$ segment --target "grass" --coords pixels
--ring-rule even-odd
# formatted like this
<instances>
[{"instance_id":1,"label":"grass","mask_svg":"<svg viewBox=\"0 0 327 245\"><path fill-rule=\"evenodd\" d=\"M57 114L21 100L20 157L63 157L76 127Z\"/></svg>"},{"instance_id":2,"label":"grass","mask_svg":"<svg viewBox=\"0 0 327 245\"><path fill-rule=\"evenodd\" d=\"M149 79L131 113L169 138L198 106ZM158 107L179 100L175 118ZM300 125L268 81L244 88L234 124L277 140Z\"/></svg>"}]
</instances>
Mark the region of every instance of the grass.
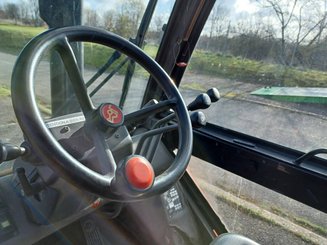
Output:
<instances>
[{"instance_id":1,"label":"grass","mask_svg":"<svg viewBox=\"0 0 327 245\"><path fill-rule=\"evenodd\" d=\"M0 51L9 53L14 54L18 54L20 51L28 42L30 40L35 36L45 30L45 28L35 27L30 27L14 25L4 24L0 24L0 34L1 38L0 47Z\"/></svg>"},{"instance_id":2,"label":"grass","mask_svg":"<svg viewBox=\"0 0 327 245\"><path fill-rule=\"evenodd\" d=\"M189 69L194 72L225 78L240 80L243 82L257 83L265 85L273 85L311 87L327 87L327 73L321 71L306 69L308 70L302 70L295 68L287 67L276 64L270 64L265 62L246 59L238 57L226 56L218 54L205 52L206 51L196 50L193 54Z\"/></svg>"},{"instance_id":3,"label":"grass","mask_svg":"<svg viewBox=\"0 0 327 245\"><path fill-rule=\"evenodd\" d=\"M45 116L51 116L52 114L51 106L45 102L43 101L39 98L36 99L36 100L38 107L39 111Z\"/></svg>"},{"instance_id":4,"label":"grass","mask_svg":"<svg viewBox=\"0 0 327 245\"><path fill-rule=\"evenodd\" d=\"M192 57L189 67L191 72L225 78L240 80L243 82L258 83L264 86L289 86L312 87L327 87L327 73L321 71L306 69L300 69L288 67L280 65L246 59L239 57L228 56L200 50L195 50ZM39 28L5 24L0 24L0 35L2 40L0 44L0 51L17 54L31 38L45 30L45 28ZM112 54L113 50L96 44L86 43L84 46L85 64L90 67L100 68ZM144 49L147 54L154 58L158 47L154 45L146 45ZM195 83L184 85L184 88L200 90L203 91L203 87ZM119 73L123 73L127 70L125 65ZM114 62L112 68L119 64L119 62Z\"/></svg>"},{"instance_id":5,"label":"grass","mask_svg":"<svg viewBox=\"0 0 327 245\"><path fill-rule=\"evenodd\" d=\"M46 116L50 116L52 112L51 111L51 106L43 101L39 98L37 98L37 104L39 109L42 114ZM6 86L4 85L0 85L0 98L4 98L6 97L10 98L11 97L11 93L10 89Z\"/></svg>"},{"instance_id":6,"label":"grass","mask_svg":"<svg viewBox=\"0 0 327 245\"><path fill-rule=\"evenodd\" d=\"M303 218L292 216L288 214L283 210L282 210L279 208L271 206L272 207L269 207L272 212L280 216L287 218L297 224L314 232L325 237L327 237L327 228L313 223Z\"/></svg>"},{"instance_id":7,"label":"grass","mask_svg":"<svg viewBox=\"0 0 327 245\"><path fill-rule=\"evenodd\" d=\"M316 244L309 238L301 234L302 233L293 232L287 229L274 221L274 220L267 217L262 213L259 211L253 210L247 207L240 205L229 199L223 196L218 196L215 198L219 201L222 201L234 208L252 217L253 218L266 222L279 227L282 229L283 229L288 232L290 232L294 235L298 237L302 240L309 244Z\"/></svg>"},{"instance_id":8,"label":"grass","mask_svg":"<svg viewBox=\"0 0 327 245\"><path fill-rule=\"evenodd\" d=\"M308 221L305 219L297 217L294 217L295 224L296 223L300 225L313 231L318 234L323 235L321 236L327 237L327 228L325 227L314 224L309 221Z\"/></svg>"},{"instance_id":9,"label":"grass","mask_svg":"<svg viewBox=\"0 0 327 245\"><path fill-rule=\"evenodd\" d=\"M8 24L1 24L0 22L0 29L6 31L15 32L19 32L29 34L34 36L42 32L47 29L44 27L40 27L24 26Z\"/></svg>"},{"instance_id":10,"label":"grass","mask_svg":"<svg viewBox=\"0 0 327 245\"><path fill-rule=\"evenodd\" d=\"M199 83L191 82L193 83L185 83L181 84L181 88L186 89L194 90L198 91L205 92L206 90L205 86Z\"/></svg>"},{"instance_id":11,"label":"grass","mask_svg":"<svg viewBox=\"0 0 327 245\"><path fill-rule=\"evenodd\" d=\"M275 214L282 217L286 218L294 223L299 225L312 231L327 238L327 228L313 223L303 218L298 217L291 215L289 215L287 211L281 209L275 206L263 204L253 199L243 195L241 195L235 191L234 191L229 188L227 188L219 182L215 182L217 186L225 191L233 193L236 196L240 198L256 205L260 207L270 211Z\"/></svg>"},{"instance_id":12,"label":"grass","mask_svg":"<svg viewBox=\"0 0 327 245\"><path fill-rule=\"evenodd\" d=\"M10 97L10 90L7 86L3 85L0 85L0 98L6 97Z\"/></svg>"}]
</instances>

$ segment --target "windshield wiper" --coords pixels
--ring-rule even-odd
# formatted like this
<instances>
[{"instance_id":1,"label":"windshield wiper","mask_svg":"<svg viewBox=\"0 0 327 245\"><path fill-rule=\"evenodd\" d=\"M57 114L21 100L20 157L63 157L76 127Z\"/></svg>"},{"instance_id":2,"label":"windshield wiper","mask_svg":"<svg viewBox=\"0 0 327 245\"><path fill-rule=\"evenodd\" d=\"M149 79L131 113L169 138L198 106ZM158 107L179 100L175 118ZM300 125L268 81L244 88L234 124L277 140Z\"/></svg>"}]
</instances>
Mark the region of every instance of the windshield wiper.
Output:
<instances>
[{"instance_id":1,"label":"windshield wiper","mask_svg":"<svg viewBox=\"0 0 327 245\"><path fill-rule=\"evenodd\" d=\"M313 157L319 154L327 154L327 149L316 149L304 154L300 157L295 160L294 163L294 164L299 165L305 161L312 158Z\"/></svg>"},{"instance_id":2,"label":"windshield wiper","mask_svg":"<svg viewBox=\"0 0 327 245\"><path fill-rule=\"evenodd\" d=\"M122 94L119 105L121 109L123 108L127 95L130 85L131 79L134 73L135 69L135 62L127 57L95 88L93 90L90 94L90 98L101 89L128 61L130 61L128 65L122 89ZM143 45L146 32L148 29L158 0L150 0L148 4L144 14L139 28L135 39L131 39L129 40L139 47ZM101 76L113 63L121 57L121 52L115 51L108 60L106 64L104 64L90 80L86 84L86 88L93 84L95 80Z\"/></svg>"},{"instance_id":3,"label":"windshield wiper","mask_svg":"<svg viewBox=\"0 0 327 245\"><path fill-rule=\"evenodd\" d=\"M94 89L90 94L90 98L91 97L101 89L115 74L126 64L128 60L131 60L128 57L124 59L110 74L95 88Z\"/></svg>"},{"instance_id":4,"label":"windshield wiper","mask_svg":"<svg viewBox=\"0 0 327 245\"><path fill-rule=\"evenodd\" d=\"M86 84L86 87L88 87L93 84L95 80L101 76L113 63L121 57L121 53L116 50L111 56L108 60L97 72Z\"/></svg>"},{"instance_id":5,"label":"windshield wiper","mask_svg":"<svg viewBox=\"0 0 327 245\"><path fill-rule=\"evenodd\" d=\"M139 47L142 47L144 43L145 34L149 27L155 8L157 4L157 0L150 0L148 4L144 14L139 28L135 39L131 40L133 43ZM130 60L125 77L124 82L122 89L122 95L120 99L120 101L119 106L122 110L125 103L127 95L130 85L132 76L133 76L135 69L135 62L134 60Z\"/></svg>"}]
</instances>

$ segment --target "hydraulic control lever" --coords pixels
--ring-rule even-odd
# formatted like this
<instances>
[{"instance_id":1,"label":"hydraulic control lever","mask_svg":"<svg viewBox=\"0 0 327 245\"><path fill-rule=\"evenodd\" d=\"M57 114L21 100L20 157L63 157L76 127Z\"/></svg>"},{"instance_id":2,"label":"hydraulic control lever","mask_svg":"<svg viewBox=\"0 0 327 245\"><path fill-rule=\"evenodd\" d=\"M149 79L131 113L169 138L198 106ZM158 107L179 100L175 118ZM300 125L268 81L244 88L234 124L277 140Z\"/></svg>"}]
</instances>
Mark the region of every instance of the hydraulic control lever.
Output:
<instances>
[{"instance_id":1,"label":"hydraulic control lever","mask_svg":"<svg viewBox=\"0 0 327 245\"><path fill-rule=\"evenodd\" d=\"M204 113L200 111L195 111L197 112L192 112L190 116L191 122L193 128L200 128L205 126L206 124L206 118Z\"/></svg>"},{"instance_id":2,"label":"hydraulic control lever","mask_svg":"<svg viewBox=\"0 0 327 245\"><path fill-rule=\"evenodd\" d=\"M25 154L26 153L26 149L23 147L16 146L8 143L2 143L0 140L0 164L5 161L13 160Z\"/></svg>"},{"instance_id":3,"label":"hydraulic control lever","mask_svg":"<svg viewBox=\"0 0 327 245\"><path fill-rule=\"evenodd\" d=\"M211 88L205 93L199 94L187 107L189 111L194 111L200 109L206 109L210 107L212 103L218 102L220 98L220 94L217 88Z\"/></svg>"},{"instance_id":4,"label":"hydraulic control lever","mask_svg":"<svg viewBox=\"0 0 327 245\"><path fill-rule=\"evenodd\" d=\"M208 94L204 93L203 93L199 95L187 106L187 109L190 111L194 111L200 109L205 109L209 108L211 104L211 100Z\"/></svg>"},{"instance_id":5,"label":"hydraulic control lever","mask_svg":"<svg viewBox=\"0 0 327 245\"><path fill-rule=\"evenodd\" d=\"M220 94L217 88L211 88L206 92L207 94L210 98L212 103L213 103L217 102L220 98Z\"/></svg>"}]
</instances>

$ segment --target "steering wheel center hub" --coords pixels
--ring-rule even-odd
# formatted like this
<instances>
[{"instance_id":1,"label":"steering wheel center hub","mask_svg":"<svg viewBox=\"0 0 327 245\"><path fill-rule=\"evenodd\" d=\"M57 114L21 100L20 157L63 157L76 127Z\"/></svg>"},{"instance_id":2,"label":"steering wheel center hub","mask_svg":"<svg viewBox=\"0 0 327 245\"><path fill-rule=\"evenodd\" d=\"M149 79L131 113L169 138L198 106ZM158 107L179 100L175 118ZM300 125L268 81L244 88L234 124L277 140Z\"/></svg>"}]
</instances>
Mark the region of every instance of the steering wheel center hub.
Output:
<instances>
[{"instance_id":1,"label":"steering wheel center hub","mask_svg":"<svg viewBox=\"0 0 327 245\"><path fill-rule=\"evenodd\" d=\"M107 126L116 128L122 125L124 121L124 116L122 112L119 107L111 103L106 103L101 105L98 111L99 114L102 122Z\"/></svg>"}]
</instances>

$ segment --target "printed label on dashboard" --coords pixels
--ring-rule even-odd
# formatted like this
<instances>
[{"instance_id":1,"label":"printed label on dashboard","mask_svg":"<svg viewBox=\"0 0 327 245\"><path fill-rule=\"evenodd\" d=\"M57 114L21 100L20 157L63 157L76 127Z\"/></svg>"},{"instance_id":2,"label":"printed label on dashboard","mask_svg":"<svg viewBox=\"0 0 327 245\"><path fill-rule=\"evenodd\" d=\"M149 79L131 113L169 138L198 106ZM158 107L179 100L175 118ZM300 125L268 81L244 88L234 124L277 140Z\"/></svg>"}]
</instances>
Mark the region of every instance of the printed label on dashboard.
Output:
<instances>
[{"instance_id":1,"label":"printed label on dashboard","mask_svg":"<svg viewBox=\"0 0 327 245\"><path fill-rule=\"evenodd\" d=\"M171 218L178 213L183 210L183 206L177 190L175 187L173 187L165 193L163 195L163 199L165 203L166 210L168 214L169 217Z\"/></svg>"},{"instance_id":2,"label":"printed label on dashboard","mask_svg":"<svg viewBox=\"0 0 327 245\"><path fill-rule=\"evenodd\" d=\"M79 116L70 118L64 119L62 119L54 121L46 122L47 129L48 128L52 128L62 126L68 125L76 123L83 122L85 121L85 117L83 116Z\"/></svg>"}]
</instances>

